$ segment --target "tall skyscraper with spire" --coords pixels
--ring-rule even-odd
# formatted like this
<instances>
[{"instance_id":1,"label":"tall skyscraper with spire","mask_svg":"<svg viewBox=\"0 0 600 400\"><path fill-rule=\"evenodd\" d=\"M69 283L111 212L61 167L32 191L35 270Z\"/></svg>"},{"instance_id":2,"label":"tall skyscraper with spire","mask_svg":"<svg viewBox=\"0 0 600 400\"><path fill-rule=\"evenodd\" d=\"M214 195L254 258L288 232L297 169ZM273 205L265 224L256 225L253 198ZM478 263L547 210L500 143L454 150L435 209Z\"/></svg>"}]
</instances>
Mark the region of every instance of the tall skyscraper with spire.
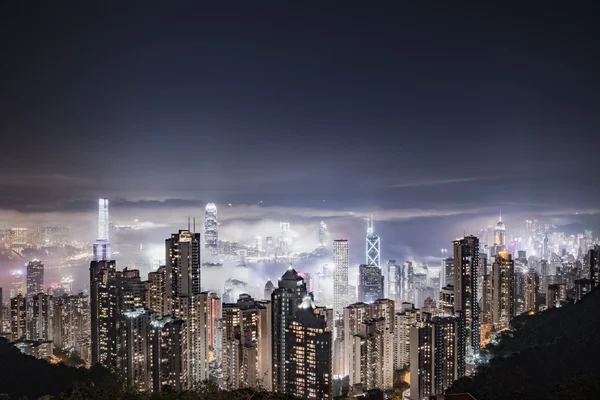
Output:
<instances>
[{"instance_id":1,"label":"tall skyscraper with spire","mask_svg":"<svg viewBox=\"0 0 600 400\"><path fill-rule=\"evenodd\" d=\"M105 198L100 198L98 208L98 232L97 239L93 245L93 260L96 261L111 260L111 252L109 238L109 200Z\"/></svg>"},{"instance_id":2,"label":"tall skyscraper with spire","mask_svg":"<svg viewBox=\"0 0 600 400\"><path fill-rule=\"evenodd\" d=\"M205 250L216 254L218 251L218 227L217 208L214 203L208 203L205 208L204 223L204 236Z\"/></svg>"},{"instance_id":3,"label":"tall skyscraper with spire","mask_svg":"<svg viewBox=\"0 0 600 400\"><path fill-rule=\"evenodd\" d=\"M507 240L506 239L506 228L502 220L501 211L499 215L499 220L494 230L494 245L498 247L498 250L504 250L506 247Z\"/></svg>"},{"instance_id":4,"label":"tall skyscraper with spire","mask_svg":"<svg viewBox=\"0 0 600 400\"><path fill-rule=\"evenodd\" d=\"M374 227L373 218L371 215L368 222L366 240L366 265L371 266L375 266L380 267L381 260L380 259L380 240L379 236L374 233Z\"/></svg>"}]
</instances>

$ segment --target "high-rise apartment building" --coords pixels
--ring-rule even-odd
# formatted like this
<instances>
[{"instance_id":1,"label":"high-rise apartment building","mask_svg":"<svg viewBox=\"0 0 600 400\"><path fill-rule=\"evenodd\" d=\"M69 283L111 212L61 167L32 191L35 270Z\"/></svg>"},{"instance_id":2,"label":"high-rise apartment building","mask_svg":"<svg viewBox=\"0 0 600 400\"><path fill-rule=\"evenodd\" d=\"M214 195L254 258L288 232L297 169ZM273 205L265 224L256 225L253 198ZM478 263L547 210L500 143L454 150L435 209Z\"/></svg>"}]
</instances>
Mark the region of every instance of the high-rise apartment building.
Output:
<instances>
[{"instance_id":1,"label":"high-rise apartment building","mask_svg":"<svg viewBox=\"0 0 600 400\"><path fill-rule=\"evenodd\" d=\"M114 260L112 261L100 260L102 261L92 261L90 265L90 299L91 333L91 364L99 364L111 370L116 370L117 366L117 303L116 264Z\"/></svg>"},{"instance_id":2,"label":"high-rise apartment building","mask_svg":"<svg viewBox=\"0 0 600 400\"><path fill-rule=\"evenodd\" d=\"M465 362L464 345L460 341L465 340L461 318L449 317L434 317L427 320L418 322L416 326L411 328L410 347L411 345L410 358L411 375L410 380L410 398L417 400L428 400L432 395L441 394L457 379L465 375Z\"/></svg>"},{"instance_id":3,"label":"high-rise apartment building","mask_svg":"<svg viewBox=\"0 0 600 400\"><path fill-rule=\"evenodd\" d=\"M334 311L334 315L342 315L344 307L348 305L348 300L349 296L348 289L349 284L348 280L349 258L349 244L347 240L335 240L333 243L333 260L334 264L333 279L334 291L333 289Z\"/></svg>"},{"instance_id":4,"label":"high-rise apartment building","mask_svg":"<svg viewBox=\"0 0 600 400\"><path fill-rule=\"evenodd\" d=\"M381 268L375 265L371 266L363 264L359 266L358 285L358 301L361 302L371 303L378 299L382 299L384 290L384 279L381 273Z\"/></svg>"},{"instance_id":5,"label":"high-rise apartment building","mask_svg":"<svg viewBox=\"0 0 600 400\"><path fill-rule=\"evenodd\" d=\"M492 268L492 322L494 327L497 331L505 329L509 327L510 322L515 315L515 278L514 263L510 254L506 251L500 251L496 256Z\"/></svg>"},{"instance_id":6,"label":"high-rise apartment building","mask_svg":"<svg viewBox=\"0 0 600 400\"><path fill-rule=\"evenodd\" d=\"M26 338L27 332L27 309L26 305L27 303L26 298L21 294L19 294L11 298L10 305L10 317L11 337L11 341L16 341L21 339Z\"/></svg>"},{"instance_id":7,"label":"high-rise apartment building","mask_svg":"<svg viewBox=\"0 0 600 400\"><path fill-rule=\"evenodd\" d=\"M420 313L418 309L415 309L413 303L403 303L400 310L395 314L394 341L395 346L394 367L397 370L409 365L410 361L410 331L413 326L415 326L419 318Z\"/></svg>"},{"instance_id":8,"label":"high-rise apartment building","mask_svg":"<svg viewBox=\"0 0 600 400\"><path fill-rule=\"evenodd\" d=\"M42 293L37 293L39 294L32 295L29 302L28 315L28 333L27 337L29 340L42 341L53 341L53 296Z\"/></svg>"},{"instance_id":9,"label":"high-rise apartment building","mask_svg":"<svg viewBox=\"0 0 600 400\"><path fill-rule=\"evenodd\" d=\"M132 311L127 311L123 313L120 321L119 338L119 344L117 360L120 375L126 386L138 392L148 392L152 390L152 365L151 342L151 328L150 323L152 319L152 315L150 311L143 308L138 308Z\"/></svg>"},{"instance_id":10,"label":"high-rise apartment building","mask_svg":"<svg viewBox=\"0 0 600 400\"><path fill-rule=\"evenodd\" d=\"M534 268L530 268L525 275L524 300L524 312L537 312L537 296L539 289L539 277L536 272Z\"/></svg>"},{"instance_id":11,"label":"high-rise apartment building","mask_svg":"<svg viewBox=\"0 0 600 400\"><path fill-rule=\"evenodd\" d=\"M170 299L167 295L167 270L166 266L160 266L157 270L148 273L148 279L145 285L145 305L148 309L161 316L168 315L171 313Z\"/></svg>"},{"instance_id":12,"label":"high-rise apartment building","mask_svg":"<svg viewBox=\"0 0 600 400\"><path fill-rule=\"evenodd\" d=\"M383 391L391 389L393 385L394 357L394 334L386 325L385 319L382 318L378 319L369 319L363 320L358 333L352 337L352 349L350 361L350 385L360 385L364 390L379 389Z\"/></svg>"},{"instance_id":13,"label":"high-rise apartment building","mask_svg":"<svg viewBox=\"0 0 600 400\"><path fill-rule=\"evenodd\" d=\"M256 301L248 295L241 295L236 304L223 304L223 340L222 371L224 380L230 388L235 389L246 387L260 388L270 390L272 381L271 376L272 372L271 363L271 306L269 301Z\"/></svg>"},{"instance_id":14,"label":"high-rise apartment building","mask_svg":"<svg viewBox=\"0 0 600 400\"><path fill-rule=\"evenodd\" d=\"M172 234L170 238L166 239L166 243L165 250L167 286L167 297L173 298L178 297L182 297L195 295L201 293L201 262L200 245L201 241L199 233L194 233L188 230L179 230L179 232Z\"/></svg>"},{"instance_id":15,"label":"high-rise apartment building","mask_svg":"<svg viewBox=\"0 0 600 400\"><path fill-rule=\"evenodd\" d=\"M316 308L309 296L306 296L286 329L285 340L285 374L286 378L285 393L289 396L300 399L331 399L333 386L332 361L331 353L332 334L328 329L324 314L316 313Z\"/></svg>"},{"instance_id":16,"label":"high-rise apartment building","mask_svg":"<svg viewBox=\"0 0 600 400\"><path fill-rule=\"evenodd\" d=\"M188 366L187 361L188 357L187 350L187 332L184 321L170 316L164 316L153 319L150 323L151 328L149 342L152 360L152 391L159 392L166 388L179 392L186 390L189 387L188 382L189 375L187 369Z\"/></svg>"},{"instance_id":17,"label":"high-rise apartment building","mask_svg":"<svg viewBox=\"0 0 600 400\"><path fill-rule=\"evenodd\" d=\"M479 241L477 237L473 236L466 236L453 242L454 266L454 306L455 312L460 310L460 319L462 317L467 339L466 342L467 349L473 354L478 354L480 349L480 322L478 277L479 247Z\"/></svg>"},{"instance_id":18,"label":"high-rise apartment building","mask_svg":"<svg viewBox=\"0 0 600 400\"><path fill-rule=\"evenodd\" d=\"M290 264L289 268L278 281L278 288L273 291L271 298L272 316L271 320L272 326L271 332L272 336L272 385L273 391L280 393L285 393L287 381L286 372L286 360L285 356L286 330L292 320L295 316L304 298L308 295L305 284L303 279Z\"/></svg>"},{"instance_id":19,"label":"high-rise apartment building","mask_svg":"<svg viewBox=\"0 0 600 400\"><path fill-rule=\"evenodd\" d=\"M11 279L10 298L14 298L19 294L25 295L27 293L26 290L25 279L26 277L22 270L13 270L11 273Z\"/></svg>"},{"instance_id":20,"label":"high-rise apartment building","mask_svg":"<svg viewBox=\"0 0 600 400\"><path fill-rule=\"evenodd\" d=\"M26 279L27 281L27 296L29 296L40 293L44 292L44 265L41 261L37 260L33 260L27 264L27 269L26 267L27 275Z\"/></svg>"}]
</instances>

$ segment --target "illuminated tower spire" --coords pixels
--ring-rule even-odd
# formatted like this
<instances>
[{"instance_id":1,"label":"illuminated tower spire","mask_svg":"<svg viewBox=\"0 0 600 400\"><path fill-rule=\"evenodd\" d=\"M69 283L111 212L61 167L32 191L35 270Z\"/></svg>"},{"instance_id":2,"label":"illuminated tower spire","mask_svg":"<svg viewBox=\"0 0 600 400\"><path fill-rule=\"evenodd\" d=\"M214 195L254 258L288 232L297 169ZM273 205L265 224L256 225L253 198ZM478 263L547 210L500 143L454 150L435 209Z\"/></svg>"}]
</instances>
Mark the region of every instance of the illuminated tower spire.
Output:
<instances>
[{"instance_id":1,"label":"illuminated tower spire","mask_svg":"<svg viewBox=\"0 0 600 400\"><path fill-rule=\"evenodd\" d=\"M380 239L378 235L374 234L374 227L372 214L368 221L366 240L366 265L371 266L375 266L380 267Z\"/></svg>"},{"instance_id":2,"label":"illuminated tower spire","mask_svg":"<svg viewBox=\"0 0 600 400\"><path fill-rule=\"evenodd\" d=\"M94 261L100 261L104 260L109 261L111 258L111 252L109 240L109 208L108 210L109 202L107 198L100 198L98 205L98 236L93 245L93 257Z\"/></svg>"}]
</instances>

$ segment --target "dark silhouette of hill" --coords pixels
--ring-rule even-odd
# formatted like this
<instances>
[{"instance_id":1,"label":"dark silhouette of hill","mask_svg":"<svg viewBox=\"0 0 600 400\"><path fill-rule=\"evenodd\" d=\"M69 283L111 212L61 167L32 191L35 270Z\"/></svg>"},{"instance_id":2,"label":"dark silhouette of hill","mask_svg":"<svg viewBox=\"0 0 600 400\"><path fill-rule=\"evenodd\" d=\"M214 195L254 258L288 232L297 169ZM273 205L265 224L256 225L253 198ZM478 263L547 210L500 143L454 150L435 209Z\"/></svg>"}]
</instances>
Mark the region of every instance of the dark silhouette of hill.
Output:
<instances>
[{"instance_id":1,"label":"dark silhouette of hill","mask_svg":"<svg viewBox=\"0 0 600 400\"><path fill-rule=\"evenodd\" d=\"M576 304L570 304L530 316L524 315L515 318L511 324L513 331L504 335L496 346L492 346L490 350L493 357L487 365L481 366L473 377L461 378L454 383L447 393L470 393L479 400L514 400L525 399L529 400L562 398L593 399L600 399L600 292L598 288Z\"/></svg>"}]
</instances>

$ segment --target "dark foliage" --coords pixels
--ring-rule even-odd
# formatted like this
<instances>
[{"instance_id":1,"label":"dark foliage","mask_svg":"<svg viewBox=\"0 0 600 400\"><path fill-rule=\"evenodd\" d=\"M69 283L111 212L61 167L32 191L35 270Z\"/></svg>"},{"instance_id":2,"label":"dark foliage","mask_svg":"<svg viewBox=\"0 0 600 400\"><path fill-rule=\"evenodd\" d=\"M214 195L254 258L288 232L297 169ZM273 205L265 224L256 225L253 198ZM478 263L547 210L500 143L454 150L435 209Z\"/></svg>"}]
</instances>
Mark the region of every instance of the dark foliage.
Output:
<instances>
[{"instance_id":1,"label":"dark foliage","mask_svg":"<svg viewBox=\"0 0 600 400\"><path fill-rule=\"evenodd\" d=\"M480 367L474 377L457 380L447 393L470 393L479 400L514 400L525 399L529 400L562 398L593 399L600 399L599 383L592 378L600 376L600 345L598 341L600 337L600 290L596 289L577 304L571 304L531 316L525 315L516 318L512 323L513 332L503 336L498 345L489 349L493 357L488 364Z\"/></svg>"}]
</instances>

